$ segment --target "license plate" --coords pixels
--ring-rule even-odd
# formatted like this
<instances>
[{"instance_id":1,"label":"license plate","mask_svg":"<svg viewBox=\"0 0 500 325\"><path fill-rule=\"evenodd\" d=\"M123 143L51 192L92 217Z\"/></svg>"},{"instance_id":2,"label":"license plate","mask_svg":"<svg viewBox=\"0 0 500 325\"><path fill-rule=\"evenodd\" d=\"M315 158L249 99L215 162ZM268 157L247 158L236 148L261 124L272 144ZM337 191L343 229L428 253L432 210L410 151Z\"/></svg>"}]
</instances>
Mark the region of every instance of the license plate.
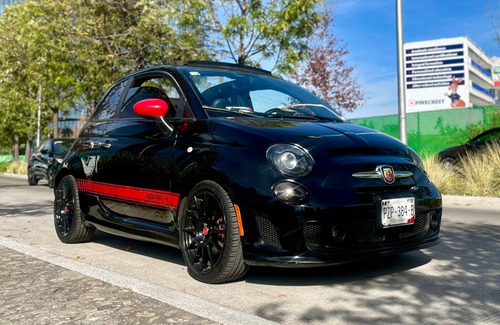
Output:
<instances>
[{"instance_id":1,"label":"license plate","mask_svg":"<svg viewBox=\"0 0 500 325\"><path fill-rule=\"evenodd\" d=\"M415 201L414 197L406 197L408 198L386 199L381 201L381 220L382 226L386 227L400 225L409 225L414 224L415 220Z\"/></svg>"}]
</instances>

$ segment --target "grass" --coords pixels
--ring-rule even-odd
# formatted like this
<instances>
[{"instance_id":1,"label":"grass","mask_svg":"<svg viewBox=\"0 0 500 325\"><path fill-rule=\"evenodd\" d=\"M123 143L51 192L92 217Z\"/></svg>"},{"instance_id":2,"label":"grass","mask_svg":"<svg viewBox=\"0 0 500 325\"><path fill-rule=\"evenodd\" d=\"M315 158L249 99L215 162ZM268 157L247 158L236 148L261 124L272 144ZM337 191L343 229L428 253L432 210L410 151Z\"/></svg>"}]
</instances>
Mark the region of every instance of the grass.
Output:
<instances>
[{"instance_id":1,"label":"grass","mask_svg":"<svg viewBox=\"0 0 500 325\"><path fill-rule=\"evenodd\" d=\"M473 155L462 157L457 165L451 170L445 170L435 158L429 158L424 161L425 168L431 179L442 194L455 195L500 197L500 144L495 144L488 147L480 153Z\"/></svg>"},{"instance_id":2,"label":"grass","mask_svg":"<svg viewBox=\"0 0 500 325\"><path fill-rule=\"evenodd\" d=\"M0 163L0 174L5 173L18 174L27 175L27 163L25 162L12 162L8 163Z\"/></svg>"},{"instance_id":3,"label":"grass","mask_svg":"<svg viewBox=\"0 0 500 325\"><path fill-rule=\"evenodd\" d=\"M4 163L0 163L0 174L2 174L6 172L7 170L7 169L11 163L7 163L3 162Z\"/></svg>"}]
</instances>

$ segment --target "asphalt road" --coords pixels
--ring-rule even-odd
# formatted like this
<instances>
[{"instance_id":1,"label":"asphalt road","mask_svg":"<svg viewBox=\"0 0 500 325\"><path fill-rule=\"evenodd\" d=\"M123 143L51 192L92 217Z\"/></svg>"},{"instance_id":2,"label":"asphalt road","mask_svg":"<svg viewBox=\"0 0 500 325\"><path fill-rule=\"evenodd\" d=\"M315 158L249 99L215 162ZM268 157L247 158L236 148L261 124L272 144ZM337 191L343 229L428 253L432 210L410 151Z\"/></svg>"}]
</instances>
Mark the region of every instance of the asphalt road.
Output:
<instances>
[{"instance_id":1,"label":"asphalt road","mask_svg":"<svg viewBox=\"0 0 500 325\"><path fill-rule=\"evenodd\" d=\"M67 245L59 241L53 228L52 213L53 191L44 185L29 187L25 178L0 176L0 243L32 249L34 256L49 255L48 260L59 258L79 266L83 274L101 273L106 275L103 280L114 284L141 283L140 293L168 303L173 302L149 293L148 288L162 289L177 302L175 294L182 293L184 298L181 308L215 321L224 323L217 315L234 311L272 321L287 324L500 324L500 214L498 201L473 201L457 198L445 199L442 232L442 243L432 248L383 259L325 268L295 270L291 269L253 268L247 276L238 282L219 285L208 285L197 282L188 276L180 251L165 246L126 239L98 232L91 243ZM200 311L202 305L209 310ZM112 281L115 276L121 280Z\"/></svg>"}]
</instances>

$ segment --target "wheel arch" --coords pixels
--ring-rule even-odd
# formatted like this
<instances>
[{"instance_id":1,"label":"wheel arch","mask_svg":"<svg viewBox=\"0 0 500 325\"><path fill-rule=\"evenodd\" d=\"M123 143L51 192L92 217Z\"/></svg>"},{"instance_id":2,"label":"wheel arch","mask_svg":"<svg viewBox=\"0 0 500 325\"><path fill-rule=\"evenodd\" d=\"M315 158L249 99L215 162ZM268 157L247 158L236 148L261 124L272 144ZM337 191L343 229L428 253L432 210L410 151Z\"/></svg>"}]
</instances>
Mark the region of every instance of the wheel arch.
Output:
<instances>
[{"instance_id":1,"label":"wheel arch","mask_svg":"<svg viewBox=\"0 0 500 325\"><path fill-rule=\"evenodd\" d=\"M176 224L178 221L179 213L182 213L182 203L187 197L191 190L199 183L207 180L212 181L216 183L222 187L228 194L233 203L237 204L238 200L235 193L230 186L231 182L226 174L213 168L211 168L201 171L197 171L188 176L183 178L182 185L179 195L179 207L178 212L175 217Z\"/></svg>"}]
</instances>

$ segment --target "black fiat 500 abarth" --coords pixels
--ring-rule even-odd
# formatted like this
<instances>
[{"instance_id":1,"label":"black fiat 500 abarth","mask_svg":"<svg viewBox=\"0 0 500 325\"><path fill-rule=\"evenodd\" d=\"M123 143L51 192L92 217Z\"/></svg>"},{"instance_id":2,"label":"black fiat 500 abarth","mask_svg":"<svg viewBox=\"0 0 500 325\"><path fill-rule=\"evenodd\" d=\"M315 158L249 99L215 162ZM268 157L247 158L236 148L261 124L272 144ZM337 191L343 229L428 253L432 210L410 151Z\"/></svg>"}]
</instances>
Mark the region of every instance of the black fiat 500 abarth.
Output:
<instances>
[{"instance_id":1,"label":"black fiat 500 abarth","mask_svg":"<svg viewBox=\"0 0 500 325\"><path fill-rule=\"evenodd\" d=\"M227 64L193 62L185 66L161 66L138 71L119 80L109 89L80 133L71 150L59 168L55 181L54 221L57 234L64 243L90 241L95 229L132 238L161 243L180 248L190 275L199 281L216 283L234 280L243 276L251 265L289 267L328 265L393 254L429 247L438 244L442 210L441 195L428 178L418 154L398 140L373 130L347 123L327 104L302 88L274 77L263 70Z\"/></svg>"}]
</instances>

